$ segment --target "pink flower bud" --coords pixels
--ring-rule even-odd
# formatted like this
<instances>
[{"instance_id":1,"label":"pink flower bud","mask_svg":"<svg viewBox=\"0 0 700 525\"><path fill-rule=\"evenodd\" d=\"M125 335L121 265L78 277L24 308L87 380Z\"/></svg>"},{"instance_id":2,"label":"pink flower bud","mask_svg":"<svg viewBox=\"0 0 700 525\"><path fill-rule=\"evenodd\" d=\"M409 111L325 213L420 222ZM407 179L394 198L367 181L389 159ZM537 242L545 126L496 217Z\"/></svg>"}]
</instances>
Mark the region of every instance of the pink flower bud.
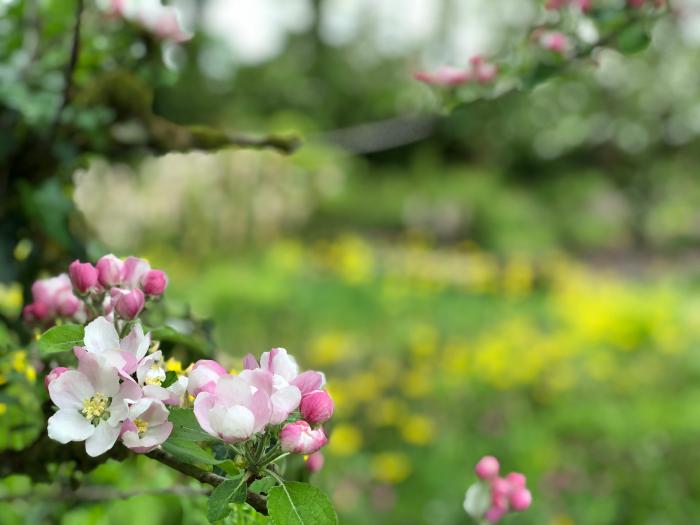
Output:
<instances>
[{"instance_id":1,"label":"pink flower bud","mask_svg":"<svg viewBox=\"0 0 700 525\"><path fill-rule=\"evenodd\" d=\"M283 451L300 454L311 454L317 451L326 444L328 440L322 428L312 429L306 421L300 420L293 423L287 424L280 433L280 442Z\"/></svg>"},{"instance_id":2,"label":"pink flower bud","mask_svg":"<svg viewBox=\"0 0 700 525\"><path fill-rule=\"evenodd\" d=\"M504 516L507 512L507 510L503 508L499 507L492 507L484 514L484 519L489 523L496 523L500 521Z\"/></svg>"},{"instance_id":3,"label":"pink flower bud","mask_svg":"<svg viewBox=\"0 0 700 525\"><path fill-rule=\"evenodd\" d=\"M529 508L532 502L532 497L531 493L528 489L524 488L519 488L514 490L510 496L510 503L512 510L517 511L523 511Z\"/></svg>"},{"instance_id":4,"label":"pink flower bud","mask_svg":"<svg viewBox=\"0 0 700 525\"><path fill-rule=\"evenodd\" d=\"M475 472L478 477L483 480L488 480L496 478L499 472L499 463L497 459L493 456L485 456L475 465Z\"/></svg>"},{"instance_id":5,"label":"pink flower bud","mask_svg":"<svg viewBox=\"0 0 700 525\"><path fill-rule=\"evenodd\" d=\"M208 392L213 394L216 389L216 385L220 377L227 375L226 369L217 362L213 360L199 360L194 364L192 369L189 374L189 380L187 388L188 393L196 397L201 392Z\"/></svg>"},{"instance_id":6,"label":"pink flower bud","mask_svg":"<svg viewBox=\"0 0 700 525\"><path fill-rule=\"evenodd\" d=\"M250 353L246 355L244 359L243 364L244 369L249 370L253 370L260 367L256 359L253 355L253 354Z\"/></svg>"},{"instance_id":7,"label":"pink flower bud","mask_svg":"<svg viewBox=\"0 0 700 525\"><path fill-rule=\"evenodd\" d=\"M302 417L308 422L312 424L319 424L324 422L331 418L334 408L334 404L329 394L323 390L315 390L303 396L301 400L300 409Z\"/></svg>"},{"instance_id":8,"label":"pink flower bud","mask_svg":"<svg viewBox=\"0 0 700 525\"><path fill-rule=\"evenodd\" d=\"M98 273L99 282L106 288L121 285L124 267L124 263L118 258L112 254L110 254L102 257L97 261L96 266Z\"/></svg>"},{"instance_id":9,"label":"pink flower bud","mask_svg":"<svg viewBox=\"0 0 700 525\"><path fill-rule=\"evenodd\" d=\"M45 387L48 389L50 383L59 377L59 376L70 369L63 367L56 367L48 374L44 378Z\"/></svg>"},{"instance_id":10,"label":"pink flower bud","mask_svg":"<svg viewBox=\"0 0 700 525\"><path fill-rule=\"evenodd\" d=\"M150 270L145 273L141 280L142 289L147 295L156 296L162 295L167 286L168 282L166 274L160 270Z\"/></svg>"},{"instance_id":11,"label":"pink flower bud","mask_svg":"<svg viewBox=\"0 0 700 525\"><path fill-rule=\"evenodd\" d=\"M37 301L25 306L23 310L23 317L26 323L35 323L33 322L42 323L47 322L51 315L49 306L42 301Z\"/></svg>"},{"instance_id":12,"label":"pink flower bud","mask_svg":"<svg viewBox=\"0 0 700 525\"><path fill-rule=\"evenodd\" d=\"M149 263L142 259L131 256L124 261L123 266L122 284L129 289L134 289L139 287L142 279L147 272L151 269Z\"/></svg>"},{"instance_id":13,"label":"pink flower bud","mask_svg":"<svg viewBox=\"0 0 700 525\"><path fill-rule=\"evenodd\" d=\"M144 307L145 303L145 297L143 293L140 289L135 289L133 290L119 294L117 297L115 305L115 309L118 315L124 319L130 320L134 319L140 314Z\"/></svg>"},{"instance_id":14,"label":"pink flower bud","mask_svg":"<svg viewBox=\"0 0 700 525\"><path fill-rule=\"evenodd\" d=\"M506 480L511 484L512 489L517 489L526 487L526 478L523 474L515 472L511 472L506 476Z\"/></svg>"},{"instance_id":15,"label":"pink flower bud","mask_svg":"<svg viewBox=\"0 0 700 525\"><path fill-rule=\"evenodd\" d=\"M79 292L84 293L88 292L92 288L96 286L98 281L98 271L91 263L81 263L78 259L69 265L69 273L72 284Z\"/></svg>"},{"instance_id":16,"label":"pink flower bud","mask_svg":"<svg viewBox=\"0 0 700 525\"><path fill-rule=\"evenodd\" d=\"M308 470L312 473L317 472L323 468L324 462L324 455L320 452L315 452L307 457L305 465Z\"/></svg>"},{"instance_id":17,"label":"pink flower bud","mask_svg":"<svg viewBox=\"0 0 700 525\"><path fill-rule=\"evenodd\" d=\"M470 80L470 76L469 71L449 66L443 66L433 73L422 71L417 72L413 75L415 79L428 84L446 87L453 87L458 86L467 82Z\"/></svg>"},{"instance_id":18,"label":"pink flower bud","mask_svg":"<svg viewBox=\"0 0 700 525\"><path fill-rule=\"evenodd\" d=\"M543 33L540 38L540 45L547 50L563 55L569 50L569 39L565 34L557 31Z\"/></svg>"}]
</instances>

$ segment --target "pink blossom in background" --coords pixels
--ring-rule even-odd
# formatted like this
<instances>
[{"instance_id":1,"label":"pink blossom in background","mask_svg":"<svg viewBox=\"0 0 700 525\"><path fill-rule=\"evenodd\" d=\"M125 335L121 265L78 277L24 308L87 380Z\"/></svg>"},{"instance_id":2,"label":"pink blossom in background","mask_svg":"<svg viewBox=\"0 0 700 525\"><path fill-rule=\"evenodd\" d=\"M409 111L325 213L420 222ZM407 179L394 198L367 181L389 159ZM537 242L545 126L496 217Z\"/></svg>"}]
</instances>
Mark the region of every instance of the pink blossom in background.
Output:
<instances>
[{"instance_id":1,"label":"pink blossom in background","mask_svg":"<svg viewBox=\"0 0 700 525\"><path fill-rule=\"evenodd\" d=\"M280 434L280 442L283 451L300 454L311 454L317 451L325 445L328 440L322 428L312 429L306 421L301 420L287 424L282 430Z\"/></svg>"},{"instance_id":2,"label":"pink blossom in background","mask_svg":"<svg viewBox=\"0 0 700 525\"><path fill-rule=\"evenodd\" d=\"M325 460L323 454L320 452L314 452L306 457L305 464L307 469L312 473L317 472L321 470L324 464Z\"/></svg>"},{"instance_id":3,"label":"pink blossom in background","mask_svg":"<svg viewBox=\"0 0 700 525\"><path fill-rule=\"evenodd\" d=\"M160 270L150 270L141 278L141 285L145 294L153 296L161 296L167 287L168 282L166 274Z\"/></svg>"},{"instance_id":4,"label":"pink blossom in background","mask_svg":"<svg viewBox=\"0 0 700 525\"><path fill-rule=\"evenodd\" d=\"M124 263L118 258L112 254L101 257L95 265L98 272L98 279L101 285L106 288L120 285L122 281L124 268Z\"/></svg>"},{"instance_id":5,"label":"pink blossom in background","mask_svg":"<svg viewBox=\"0 0 700 525\"><path fill-rule=\"evenodd\" d=\"M493 479L498 475L499 471L499 463L497 459L493 456L485 456L479 461L475 467L475 472L480 479L485 480Z\"/></svg>"},{"instance_id":6,"label":"pink blossom in background","mask_svg":"<svg viewBox=\"0 0 700 525\"><path fill-rule=\"evenodd\" d=\"M192 35L184 29L179 11L176 7L162 4L160 0L109 0L102 2L104 12L109 16L121 18L140 27L160 39L181 43L191 39Z\"/></svg>"},{"instance_id":7,"label":"pink blossom in background","mask_svg":"<svg viewBox=\"0 0 700 525\"><path fill-rule=\"evenodd\" d=\"M128 320L133 320L139 315L145 306L145 294L138 288L128 291L117 288L112 288L112 301L114 309L121 318Z\"/></svg>"},{"instance_id":8,"label":"pink blossom in background","mask_svg":"<svg viewBox=\"0 0 700 525\"><path fill-rule=\"evenodd\" d=\"M556 31L551 31L542 33L539 38L540 45L545 49L563 55L569 50L570 44L569 38L564 33Z\"/></svg>"},{"instance_id":9,"label":"pink blossom in background","mask_svg":"<svg viewBox=\"0 0 700 525\"><path fill-rule=\"evenodd\" d=\"M78 259L69 265L69 274L73 287L81 293L86 293L98 284L98 271L91 263L81 263Z\"/></svg>"},{"instance_id":10,"label":"pink blossom in background","mask_svg":"<svg viewBox=\"0 0 700 525\"><path fill-rule=\"evenodd\" d=\"M470 78L469 70L457 68L450 66L443 66L434 72L419 71L414 74L415 79L428 84L445 87L455 87L469 82Z\"/></svg>"}]
</instances>

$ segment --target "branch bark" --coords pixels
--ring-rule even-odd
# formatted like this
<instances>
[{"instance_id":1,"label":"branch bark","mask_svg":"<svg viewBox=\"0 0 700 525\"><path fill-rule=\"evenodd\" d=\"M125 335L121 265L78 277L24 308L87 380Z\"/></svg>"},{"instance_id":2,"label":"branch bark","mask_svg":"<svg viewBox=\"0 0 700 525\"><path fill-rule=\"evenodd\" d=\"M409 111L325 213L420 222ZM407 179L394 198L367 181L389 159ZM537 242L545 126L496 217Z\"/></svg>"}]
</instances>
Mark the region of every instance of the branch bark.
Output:
<instances>
[{"instance_id":1,"label":"branch bark","mask_svg":"<svg viewBox=\"0 0 700 525\"><path fill-rule=\"evenodd\" d=\"M194 466L180 461L171 455L160 449L156 449L146 454L149 457L201 482L216 487L227 479L222 476L200 469ZM249 491L246 498L246 502L258 512L264 515L268 515L266 499L258 494Z\"/></svg>"}]
</instances>

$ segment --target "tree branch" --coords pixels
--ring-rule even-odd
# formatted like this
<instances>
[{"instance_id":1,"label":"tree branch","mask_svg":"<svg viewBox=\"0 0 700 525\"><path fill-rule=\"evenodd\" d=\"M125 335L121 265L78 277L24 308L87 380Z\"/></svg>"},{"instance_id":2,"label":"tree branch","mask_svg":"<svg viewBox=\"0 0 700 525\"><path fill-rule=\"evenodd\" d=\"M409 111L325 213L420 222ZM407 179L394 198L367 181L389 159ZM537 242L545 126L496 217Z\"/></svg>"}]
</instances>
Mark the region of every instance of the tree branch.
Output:
<instances>
[{"instance_id":1,"label":"tree branch","mask_svg":"<svg viewBox=\"0 0 700 525\"><path fill-rule=\"evenodd\" d=\"M44 500L48 499L66 501L104 501L122 499L143 495L169 495L169 494L186 496L195 495L207 495L211 492L207 489L185 486L177 486L153 489L143 488L126 491L121 491L107 486L90 486L72 490L65 488L58 490L36 490L23 494L0 496L0 502L24 501L37 499Z\"/></svg>"},{"instance_id":2,"label":"tree branch","mask_svg":"<svg viewBox=\"0 0 700 525\"><path fill-rule=\"evenodd\" d=\"M200 469L194 466L180 461L171 455L160 449L156 449L146 454L149 457L201 482L215 487L222 483L226 478L222 476ZM267 504L265 498L253 492L248 492L246 502L257 511L263 515L267 515Z\"/></svg>"}]
</instances>

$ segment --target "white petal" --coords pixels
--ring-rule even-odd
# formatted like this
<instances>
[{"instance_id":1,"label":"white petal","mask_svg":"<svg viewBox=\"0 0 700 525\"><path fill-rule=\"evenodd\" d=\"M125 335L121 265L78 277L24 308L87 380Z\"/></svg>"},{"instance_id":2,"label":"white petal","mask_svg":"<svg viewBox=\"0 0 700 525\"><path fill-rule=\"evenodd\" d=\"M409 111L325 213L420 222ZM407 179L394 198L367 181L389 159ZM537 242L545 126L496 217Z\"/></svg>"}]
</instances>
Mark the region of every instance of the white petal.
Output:
<instances>
[{"instance_id":1,"label":"white petal","mask_svg":"<svg viewBox=\"0 0 700 525\"><path fill-rule=\"evenodd\" d=\"M83 401L90 398L95 392L94 388L86 375L76 370L69 370L62 374L49 384L49 392L51 400L61 409L71 409L78 410L82 409Z\"/></svg>"},{"instance_id":2,"label":"white petal","mask_svg":"<svg viewBox=\"0 0 700 525\"><path fill-rule=\"evenodd\" d=\"M88 353L84 353L80 356L78 370L87 376L93 386L94 390L103 394L109 397L114 396L119 390L119 375L117 369L109 364L109 363L103 356Z\"/></svg>"},{"instance_id":3,"label":"white petal","mask_svg":"<svg viewBox=\"0 0 700 525\"><path fill-rule=\"evenodd\" d=\"M113 426L106 422L102 422L96 427L95 431L86 441L86 453L92 457L95 457L100 455L112 448L118 437L120 432L120 426Z\"/></svg>"},{"instance_id":4,"label":"white petal","mask_svg":"<svg viewBox=\"0 0 700 525\"><path fill-rule=\"evenodd\" d=\"M101 353L108 350L115 350L120 348L119 336L113 324L108 321L103 317L99 317L85 327L84 343L89 353Z\"/></svg>"},{"instance_id":5,"label":"white petal","mask_svg":"<svg viewBox=\"0 0 700 525\"><path fill-rule=\"evenodd\" d=\"M73 441L82 441L90 437L95 432L95 428L79 411L72 409L61 409L48 419L48 436L52 439L64 444Z\"/></svg>"},{"instance_id":6,"label":"white petal","mask_svg":"<svg viewBox=\"0 0 700 525\"><path fill-rule=\"evenodd\" d=\"M235 442L244 440L248 438L253 434L254 428L254 416L252 412L243 406L235 406L228 408L217 404L209 413L209 416L212 428L225 440L231 442Z\"/></svg>"},{"instance_id":7,"label":"white petal","mask_svg":"<svg viewBox=\"0 0 700 525\"><path fill-rule=\"evenodd\" d=\"M216 395L217 399L227 406L240 405L249 405L251 401L252 395L251 386L245 381L239 377L235 376L224 376L219 379L216 388Z\"/></svg>"},{"instance_id":8,"label":"white petal","mask_svg":"<svg viewBox=\"0 0 700 525\"><path fill-rule=\"evenodd\" d=\"M145 336L139 321L134 326L129 334L125 338L121 340L120 346L122 350L126 351L134 355L139 362L145 355L150 345L151 338L150 333Z\"/></svg>"},{"instance_id":9,"label":"white petal","mask_svg":"<svg viewBox=\"0 0 700 525\"><path fill-rule=\"evenodd\" d=\"M295 386L289 386L285 387L272 394L271 399L273 409L273 413L270 422L272 424L276 424L280 423L286 419L290 413L298 407L301 400L301 394L299 389Z\"/></svg>"}]
</instances>

